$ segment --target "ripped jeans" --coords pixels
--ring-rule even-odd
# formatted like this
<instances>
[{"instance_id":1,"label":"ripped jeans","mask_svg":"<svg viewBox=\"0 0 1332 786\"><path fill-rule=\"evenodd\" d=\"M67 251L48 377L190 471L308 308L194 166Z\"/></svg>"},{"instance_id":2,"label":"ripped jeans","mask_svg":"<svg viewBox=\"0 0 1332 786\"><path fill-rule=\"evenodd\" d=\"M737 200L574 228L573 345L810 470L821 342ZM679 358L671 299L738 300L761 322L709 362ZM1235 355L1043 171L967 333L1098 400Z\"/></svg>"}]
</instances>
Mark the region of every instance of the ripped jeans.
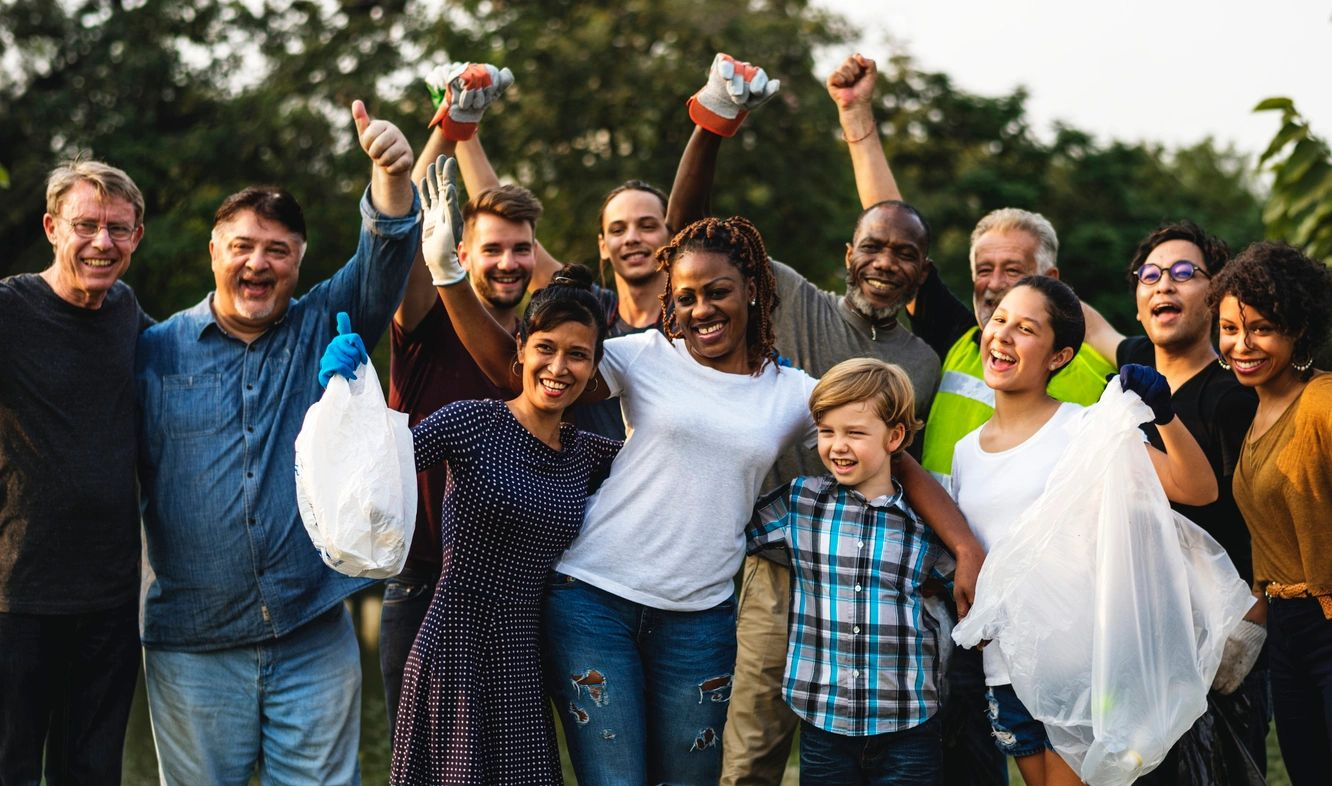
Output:
<instances>
[{"instance_id":1,"label":"ripped jeans","mask_svg":"<svg viewBox=\"0 0 1332 786\"><path fill-rule=\"evenodd\" d=\"M634 603L560 573L550 574L543 615L544 670L547 687L561 721L580 786L669 783L678 786L717 784L721 767L721 739L730 697L730 680L735 658L735 599L697 613L664 611Z\"/></svg>"}]
</instances>

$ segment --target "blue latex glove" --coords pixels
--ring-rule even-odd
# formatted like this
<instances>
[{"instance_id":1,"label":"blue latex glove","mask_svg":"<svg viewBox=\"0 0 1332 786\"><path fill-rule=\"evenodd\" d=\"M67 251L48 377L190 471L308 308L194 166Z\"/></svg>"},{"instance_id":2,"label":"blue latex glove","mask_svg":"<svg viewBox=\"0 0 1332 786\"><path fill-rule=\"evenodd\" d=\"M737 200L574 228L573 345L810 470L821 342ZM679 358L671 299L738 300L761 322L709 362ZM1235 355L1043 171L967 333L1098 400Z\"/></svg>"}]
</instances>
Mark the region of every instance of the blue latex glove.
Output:
<instances>
[{"instance_id":1,"label":"blue latex glove","mask_svg":"<svg viewBox=\"0 0 1332 786\"><path fill-rule=\"evenodd\" d=\"M1135 391L1153 411L1154 421L1158 426L1168 424L1175 416L1171 400L1171 393L1167 379L1153 368L1137 364L1126 364L1120 368L1119 372L1122 389Z\"/></svg>"},{"instance_id":2,"label":"blue latex glove","mask_svg":"<svg viewBox=\"0 0 1332 786\"><path fill-rule=\"evenodd\" d=\"M357 333L352 332L349 316L346 312L339 312L336 317L339 335L330 342L321 359L318 379L321 387L326 387L330 378L334 375L339 375L351 380L357 379L354 372L358 365L368 361L368 356L361 338Z\"/></svg>"}]
</instances>

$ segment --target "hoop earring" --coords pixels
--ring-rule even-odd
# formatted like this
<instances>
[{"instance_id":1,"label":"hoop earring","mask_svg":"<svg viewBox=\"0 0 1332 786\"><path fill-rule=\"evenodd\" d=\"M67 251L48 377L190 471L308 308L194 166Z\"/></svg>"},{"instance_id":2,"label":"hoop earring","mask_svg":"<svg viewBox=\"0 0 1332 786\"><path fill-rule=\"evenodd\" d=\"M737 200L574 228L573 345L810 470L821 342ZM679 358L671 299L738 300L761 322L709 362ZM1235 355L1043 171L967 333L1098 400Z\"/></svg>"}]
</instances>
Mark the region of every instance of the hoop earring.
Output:
<instances>
[{"instance_id":1,"label":"hoop earring","mask_svg":"<svg viewBox=\"0 0 1332 786\"><path fill-rule=\"evenodd\" d=\"M1218 356L1217 361L1220 367L1228 371L1232 369L1231 365L1227 364L1223 356Z\"/></svg>"},{"instance_id":2,"label":"hoop earring","mask_svg":"<svg viewBox=\"0 0 1332 786\"><path fill-rule=\"evenodd\" d=\"M1312 353L1310 353L1307 360L1303 364L1293 363L1292 365L1295 370L1302 373L1307 371L1313 364L1313 360Z\"/></svg>"},{"instance_id":3,"label":"hoop earring","mask_svg":"<svg viewBox=\"0 0 1332 786\"><path fill-rule=\"evenodd\" d=\"M594 375L591 380L591 385L587 390L590 392L594 392L598 389L599 385L598 378Z\"/></svg>"},{"instance_id":4,"label":"hoop earring","mask_svg":"<svg viewBox=\"0 0 1332 786\"><path fill-rule=\"evenodd\" d=\"M516 358L511 365L511 372L514 377L520 377L522 376L521 372L518 368L520 364Z\"/></svg>"}]
</instances>

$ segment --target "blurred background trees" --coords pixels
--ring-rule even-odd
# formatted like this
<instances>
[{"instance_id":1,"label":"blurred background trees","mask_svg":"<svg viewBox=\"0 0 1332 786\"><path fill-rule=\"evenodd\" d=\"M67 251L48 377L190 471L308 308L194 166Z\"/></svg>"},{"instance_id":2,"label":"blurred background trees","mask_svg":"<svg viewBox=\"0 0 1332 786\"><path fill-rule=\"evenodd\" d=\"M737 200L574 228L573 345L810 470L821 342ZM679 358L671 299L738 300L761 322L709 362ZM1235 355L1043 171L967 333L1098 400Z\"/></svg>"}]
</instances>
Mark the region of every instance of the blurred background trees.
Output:
<instances>
[{"instance_id":1,"label":"blurred background trees","mask_svg":"<svg viewBox=\"0 0 1332 786\"><path fill-rule=\"evenodd\" d=\"M150 313L160 317L197 301L213 285L205 251L212 212L225 195L253 182L281 184L306 206L311 242L302 283L307 287L338 267L352 250L367 164L354 139L347 105L362 97L375 115L393 120L420 146L431 110L419 78L431 65L455 59L491 61L512 68L517 84L482 122L481 135L500 176L532 188L547 206L539 236L560 259L596 264L596 213L606 189L633 176L668 186L690 128L683 102L701 83L716 50L754 61L784 83L778 99L761 109L724 149L713 206L718 213L743 213L759 224L772 254L839 291L842 253L858 208L850 166L815 56L850 54L847 23L802 0L752 0L724 5L693 0L597 3L580 0L419 2L415 0L195 0L9 0L0 7L0 162L11 178L0 217L0 275L42 269L51 257L40 227L45 173L60 159L82 152L126 168L144 190L148 204L146 235L127 278ZM1264 234L1258 181L1244 156L1205 139L1183 149L1099 139L1075 127L1033 130L1026 115L1026 93L978 97L954 86L947 75L922 71L906 55L867 51L881 63L877 112L903 193L929 216L937 235L933 256L955 291L968 292L966 254L970 229L982 213L1007 204L1037 210L1051 218L1061 235L1060 267L1067 281L1124 329L1134 325L1125 268L1136 241L1160 221L1191 217L1238 247Z\"/></svg>"}]
</instances>

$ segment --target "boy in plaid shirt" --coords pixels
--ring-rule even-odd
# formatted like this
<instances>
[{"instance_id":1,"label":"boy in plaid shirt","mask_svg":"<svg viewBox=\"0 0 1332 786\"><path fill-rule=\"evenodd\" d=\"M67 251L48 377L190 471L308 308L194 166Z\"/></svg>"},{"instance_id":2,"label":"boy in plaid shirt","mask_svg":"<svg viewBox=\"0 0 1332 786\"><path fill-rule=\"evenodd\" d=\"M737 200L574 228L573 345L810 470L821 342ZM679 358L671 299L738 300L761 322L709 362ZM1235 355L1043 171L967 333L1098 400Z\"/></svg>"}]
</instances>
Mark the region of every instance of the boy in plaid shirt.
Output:
<instances>
[{"instance_id":1,"label":"boy in plaid shirt","mask_svg":"<svg viewBox=\"0 0 1332 786\"><path fill-rule=\"evenodd\" d=\"M911 383L899 366L860 357L837 365L823 377L811 393L810 409L818 428L818 453L830 475L797 478L760 498L748 534L751 552L783 544L790 550L794 580L784 693L786 701L801 719L800 762L801 784L936 784L941 765L941 743L938 719L940 629L934 617L925 612L920 587L933 572L950 575L954 562L936 533L915 516L892 474L892 457L909 445L917 429ZM968 532L969 544L949 543L953 547L980 548Z\"/></svg>"}]
</instances>

